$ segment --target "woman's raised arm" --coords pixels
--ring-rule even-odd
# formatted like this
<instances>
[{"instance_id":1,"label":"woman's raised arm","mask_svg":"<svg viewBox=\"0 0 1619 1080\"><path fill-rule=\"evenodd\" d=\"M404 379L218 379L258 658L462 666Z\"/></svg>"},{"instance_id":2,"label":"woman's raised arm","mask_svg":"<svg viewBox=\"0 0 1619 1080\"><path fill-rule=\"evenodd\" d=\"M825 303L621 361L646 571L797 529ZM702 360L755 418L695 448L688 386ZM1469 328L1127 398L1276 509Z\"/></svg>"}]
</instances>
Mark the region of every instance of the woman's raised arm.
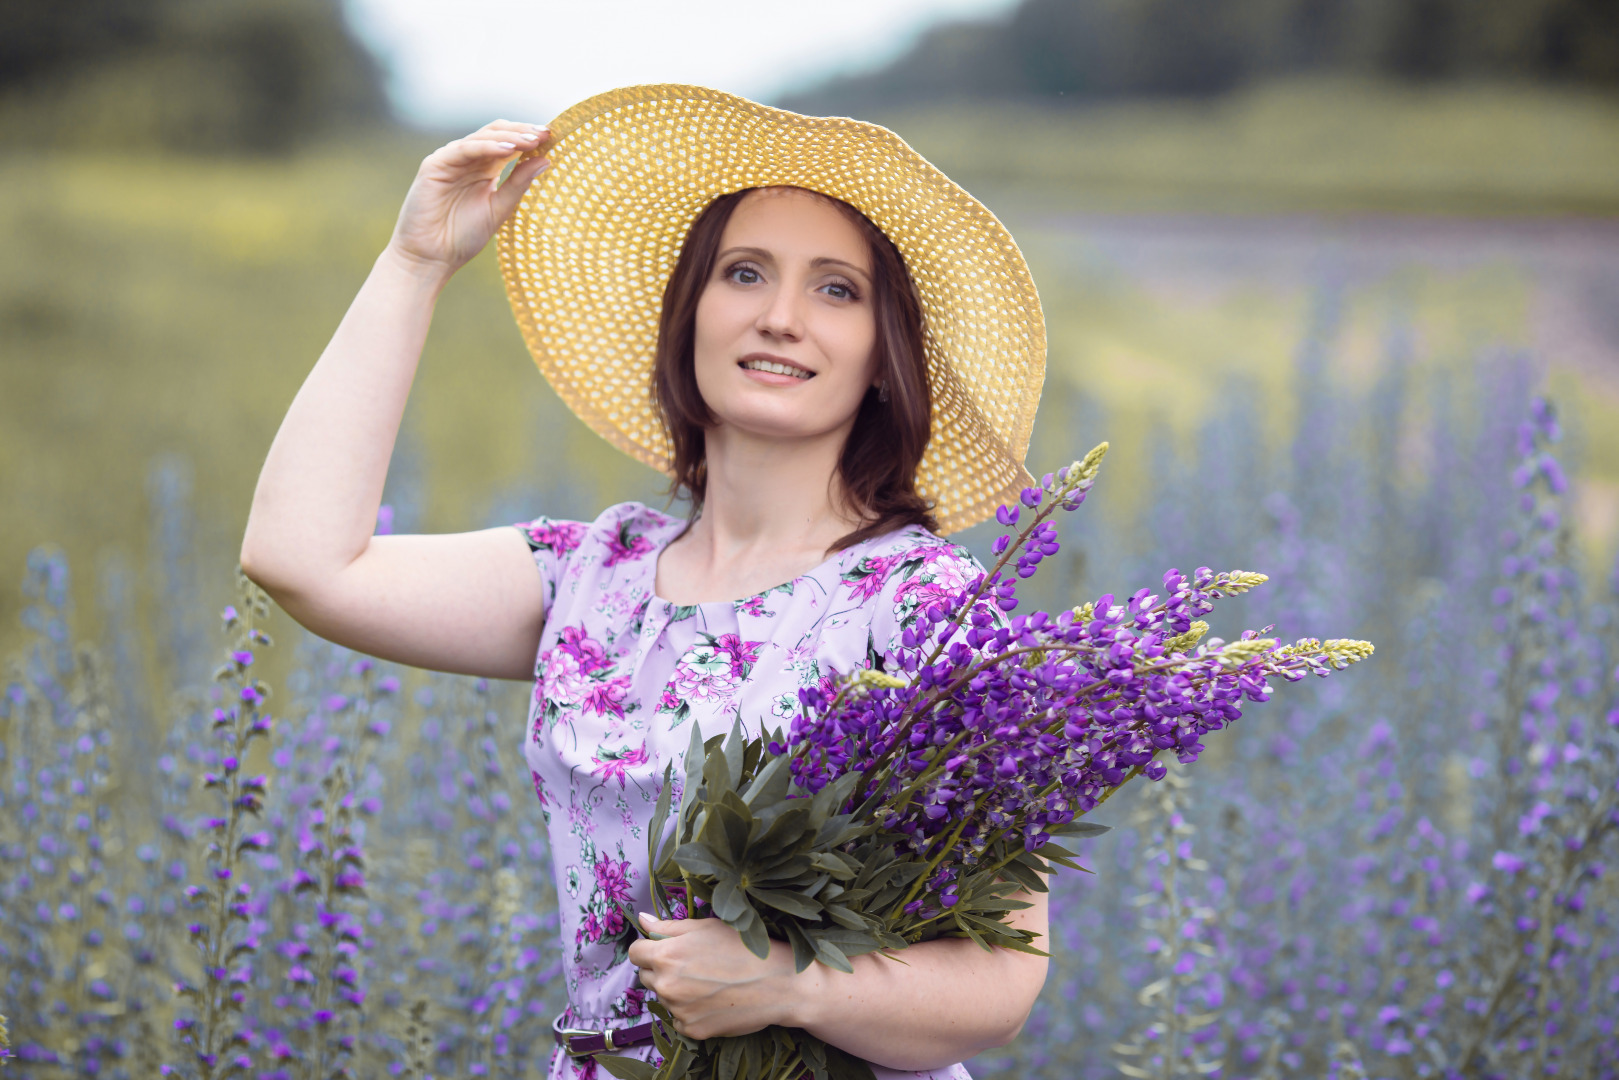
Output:
<instances>
[{"instance_id":1,"label":"woman's raised arm","mask_svg":"<svg viewBox=\"0 0 1619 1080\"><path fill-rule=\"evenodd\" d=\"M243 570L300 623L325 638L373 655L433 669L517 679L530 677L543 617L543 590L524 539L512 528L436 536L373 536L387 468L437 297L450 276L483 248L546 162L541 156L519 162L503 185L499 175L512 156L541 146L548 133L542 127L497 121L425 158L407 196L391 239L287 412L261 470L240 553Z\"/></svg>"}]
</instances>

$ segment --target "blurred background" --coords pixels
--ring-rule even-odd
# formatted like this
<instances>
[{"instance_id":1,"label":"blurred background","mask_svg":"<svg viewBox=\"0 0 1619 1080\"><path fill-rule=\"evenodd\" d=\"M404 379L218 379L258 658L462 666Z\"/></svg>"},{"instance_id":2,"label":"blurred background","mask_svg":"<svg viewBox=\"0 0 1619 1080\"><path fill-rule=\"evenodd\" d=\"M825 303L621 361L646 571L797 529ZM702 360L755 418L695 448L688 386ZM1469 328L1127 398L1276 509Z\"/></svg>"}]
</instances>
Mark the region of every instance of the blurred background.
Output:
<instances>
[{"instance_id":1,"label":"blurred background","mask_svg":"<svg viewBox=\"0 0 1619 1080\"><path fill-rule=\"evenodd\" d=\"M1166 566L1261 569L1278 580L1217 618L1216 633L1275 623L1277 634L1371 638L1378 657L1261 721L1194 769L1241 793L1207 800L1200 819L1243 857L1209 894L1261 914L1228 920L1231 962L1224 1051L1267 1075L1326 1075L1325 995L1348 994L1355 962L1374 986L1394 960L1310 960L1346 869L1332 860L1342 816L1383 811L1464 838L1509 798L1480 778L1517 775L1514 708L1496 696L1501 574L1514 579L1508 478L1532 394L1546 393L1561 410L1562 516L1534 520L1590 597L1603 594L1619 541L1619 6L1605 0L870 0L851 5L535 0L8 0L0 20L0 656L33 639L100 641L111 657L118 737L157 746L205 723L180 689L206 681L256 474L282 415L383 244L421 156L495 116L541 122L588 94L633 82L694 81L806 112L857 116L893 128L1006 221L1032 263L1051 331L1047 387L1028 464L1038 475L1110 439L1103 476L1039 587L1052 605L1153 584ZM546 514L589 519L611 501L660 498L662 479L610 450L560 405L529 361L486 251L444 293L395 453L386 495L395 531L459 531ZM1018 1056L982 1063L980 1075L1073 1077L1111 1072L1096 1031L1124 1031L1153 963L1129 934L1095 952L1131 914L1132 832L1100 849L1104 872L1062 932L1066 959ZM1355 881L1367 926L1404 903L1365 884L1400 880L1385 832L1361 838ZM1348 1032L1391 1075L1422 1075L1387 1019ZM490 761L514 748L524 687L509 687L487 714ZM450 730L422 717L424 685L405 709L406 750ZM1565 705L1598 693L1597 658L1566 682ZM261 667L273 685L293 676L294 649L274 650ZM306 641L294 701L324 685ZM25 586L27 552L54 543L67 562L36 559ZM963 537L982 556L990 533Z\"/></svg>"},{"instance_id":2,"label":"blurred background","mask_svg":"<svg viewBox=\"0 0 1619 1080\"><path fill-rule=\"evenodd\" d=\"M1403 328L1417 380L1470 368L1489 347L1522 351L1565 408L1574 437L1579 543L1593 566L1608 559L1619 531L1619 11L1597 0L885 0L828 10L710 0L689 3L375 0L73 0L16 0L0 19L0 506L0 645L16 630L23 553L42 540L61 544L79 568L80 617L94 633L96 566L127 566L138 605L177 586L147 572L164 500L184 500L205 538L197 550L230 561L263 455L285 408L382 244L421 154L495 115L540 121L595 91L633 82L693 80L808 112L854 115L889 125L999 213L1029 253L1051 325L1048 414L1094 406L1095 427L1043 429L1030 465L1053 466L1105 436L1116 446L1101 501L1123 515L1145 506L1154 443L1195 455L1196 429L1232 376L1248 381L1271 449L1283 453L1298 421L1291 392L1314 297L1332 291L1331 377L1348 392L1369 387L1387 361L1390 328ZM613 454L565 413L529 364L486 252L445 295L395 460L397 529L459 530L541 511L588 516L607 501L659 491L658 478ZM539 477L568 475L564 491Z\"/></svg>"}]
</instances>

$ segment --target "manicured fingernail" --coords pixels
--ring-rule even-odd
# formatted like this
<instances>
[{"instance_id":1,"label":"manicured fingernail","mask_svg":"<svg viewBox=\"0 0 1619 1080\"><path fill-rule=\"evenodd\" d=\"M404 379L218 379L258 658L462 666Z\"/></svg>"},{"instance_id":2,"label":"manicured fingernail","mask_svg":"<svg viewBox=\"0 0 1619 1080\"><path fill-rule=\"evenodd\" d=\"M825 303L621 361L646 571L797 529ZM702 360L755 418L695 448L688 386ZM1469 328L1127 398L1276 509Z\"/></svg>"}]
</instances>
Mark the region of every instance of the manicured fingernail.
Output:
<instances>
[{"instance_id":1,"label":"manicured fingernail","mask_svg":"<svg viewBox=\"0 0 1619 1080\"><path fill-rule=\"evenodd\" d=\"M497 143L498 146L504 149L511 150L516 149L516 143L502 141Z\"/></svg>"},{"instance_id":2,"label":"manicured fingernail","mask_svg":"<svg viewBox=\"0 0 1619 1080\"><path fill-rule=\"evenodd\" d=\"M533 133L522 133L517 136L524 140L535 140L539 137Z\"/></svg>"},{"instance_id":3,"label":"manicured fingernail","mask_svg":"<svg viewBox=\"0 0 1619 1080\"><path fill-rule=\"evenodd\" d=\"M648 920L657 921L654 916L644 912L638 912L638 918L644 922Z\"/></svg>"}]
</instances>

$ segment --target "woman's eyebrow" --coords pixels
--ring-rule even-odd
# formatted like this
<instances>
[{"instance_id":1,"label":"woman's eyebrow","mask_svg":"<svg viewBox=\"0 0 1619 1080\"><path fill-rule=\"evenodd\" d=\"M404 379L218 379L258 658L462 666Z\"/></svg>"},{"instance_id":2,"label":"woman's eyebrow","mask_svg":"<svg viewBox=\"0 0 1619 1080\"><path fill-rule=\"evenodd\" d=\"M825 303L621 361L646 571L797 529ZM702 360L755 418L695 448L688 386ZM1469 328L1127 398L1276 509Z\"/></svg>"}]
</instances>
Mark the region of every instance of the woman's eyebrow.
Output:
<instances>
[{"instance_id":1,"label":"woman's eyebrow","mask_svg":"<svg viewBox=\"0 0 1619 1080\"><path fill-rule=\"evenodd\" d=\"M765 249L754 247L740 246L726 249L716 256L716 262L740 255L752 257L765 262L774 262L774 256Z\"/></svg>"},{"instance_id":2,"label":"woman's eyebrow","mask_svg":"<svg viewBox=\"0 0 1619 1080\"><path fill-rule=\"evenodd\" d=\"M818 269L824 266L837 266L842 267L862 277L869 279L871 275L869 271L863 267L840 259L829 257L819 257L811 261L811 266Z\"/></svg>"}]
</instances>

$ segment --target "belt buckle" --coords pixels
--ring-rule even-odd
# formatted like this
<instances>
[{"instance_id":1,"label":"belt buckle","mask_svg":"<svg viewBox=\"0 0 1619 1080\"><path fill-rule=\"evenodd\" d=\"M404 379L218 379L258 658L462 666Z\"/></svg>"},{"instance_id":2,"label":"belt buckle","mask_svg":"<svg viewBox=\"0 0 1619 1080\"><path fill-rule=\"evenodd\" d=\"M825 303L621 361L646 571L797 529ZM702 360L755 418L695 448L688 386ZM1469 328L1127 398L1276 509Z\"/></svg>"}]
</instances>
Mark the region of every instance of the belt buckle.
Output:
<instances>
[{"instance_id":1,"label":"belt buckle","mask_svg":"<svg viewBox=\"0 0 1619 1080\"><path fill-rule=\"evenodd\" d=\"M586 1057L602 1052L612 1052L618 1049L614 1044L612 1028L605 1028L600 1030L571 1028L563 1028L558 1032L564 1037L564 1049L568 1056L575 1058ZM576 1049L573 1043L575 1037L593 1038L598 1037L604 1041L601 1050L584 1050Z\"/></svg>"}]
</instances>

